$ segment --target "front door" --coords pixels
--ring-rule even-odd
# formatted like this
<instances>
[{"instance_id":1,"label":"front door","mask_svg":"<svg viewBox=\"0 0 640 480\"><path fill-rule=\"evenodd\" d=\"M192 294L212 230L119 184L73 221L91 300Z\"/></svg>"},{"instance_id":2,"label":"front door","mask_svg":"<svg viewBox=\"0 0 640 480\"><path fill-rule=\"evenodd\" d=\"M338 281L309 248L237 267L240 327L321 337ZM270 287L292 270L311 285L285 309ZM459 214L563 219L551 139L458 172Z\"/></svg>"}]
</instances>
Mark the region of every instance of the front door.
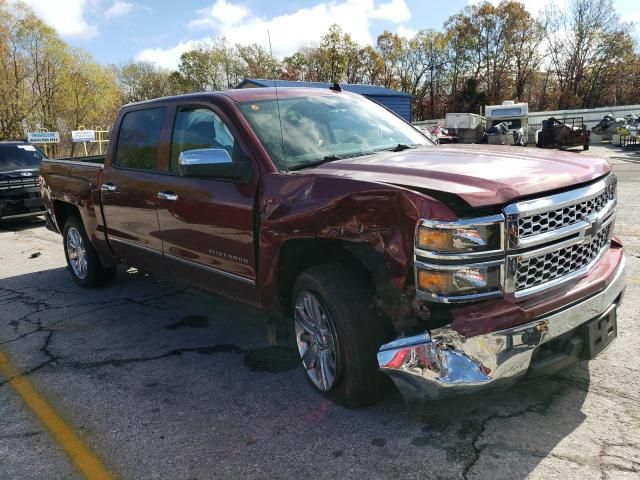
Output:
<instances>
[{"instance_id":1,"label":"front door","mask_svg":"<svg viewBox=\"0 0 640 480\"><path fill-rule=\"evenodd\" d=\"M178 174L178 158L183 151L206 148L225 148L234 161L249 161L245 148L236 140L239 136L232 133L232 126L223 120L222 113L207 106L190 105L176 108L170 153L169 174L164 177L163 187L159 188L158 215L165 259L169 273L199 287L253 303L258 303L256 284L256 262L254 246L254 203L256 191L256 175L244 182L235 182L213 178L183 177Z\"/></svg>"},{"instance_id":2,"label":"front door","mask_svg":"<svg viewBox=\"0 0 640 480\"><path fill-rule=\"evenodd\" d=\"M157 213L157 192L158 164L161 132L166 115L166 107L135 110L126 113L121 121L111 165L105 167L101 193L108 241L114 253L125 262L155 273L164 273L165 267L162 257L162 243Z\"/></svg>"}]
</instances>

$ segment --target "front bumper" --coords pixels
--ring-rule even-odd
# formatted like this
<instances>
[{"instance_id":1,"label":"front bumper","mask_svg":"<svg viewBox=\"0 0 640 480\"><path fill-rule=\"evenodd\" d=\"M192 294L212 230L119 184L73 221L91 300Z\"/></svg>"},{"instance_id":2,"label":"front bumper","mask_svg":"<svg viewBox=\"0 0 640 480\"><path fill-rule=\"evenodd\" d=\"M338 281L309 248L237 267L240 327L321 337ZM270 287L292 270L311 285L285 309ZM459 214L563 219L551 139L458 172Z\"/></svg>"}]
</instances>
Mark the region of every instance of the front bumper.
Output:
<instances>
[{"instance_id":1,"label":"front bumper","mask_svg":"<svg viewBox=\"0 0 640 480\"><path fill-rule=\"evenodd\" d=\"M415 336L401 338L381 346L378 355L378 362L381 369L392 378L406 400L432 400L472 393L490 388L509 385L525 375L532 365L532 359L537 348L573 331L585 323L602 315L620 300L626 283L625 262L623 257L607 287L598 293L565 309L539 318L526 324L504 330L466 338L451 328L444 327Z\"/></svg>"},{"instance_id":2,"label":"front bumper","mask_svg":"<svg viewBox=\"0 0 640 480\"><path fill-rule=\"evenodd\" d=\"M0 192L0 220L11 220L45 215L44 205L40 196L39 190L35 187L27 187L29 188L17 189L6 192Z\"/></svg>"}]
</instances>

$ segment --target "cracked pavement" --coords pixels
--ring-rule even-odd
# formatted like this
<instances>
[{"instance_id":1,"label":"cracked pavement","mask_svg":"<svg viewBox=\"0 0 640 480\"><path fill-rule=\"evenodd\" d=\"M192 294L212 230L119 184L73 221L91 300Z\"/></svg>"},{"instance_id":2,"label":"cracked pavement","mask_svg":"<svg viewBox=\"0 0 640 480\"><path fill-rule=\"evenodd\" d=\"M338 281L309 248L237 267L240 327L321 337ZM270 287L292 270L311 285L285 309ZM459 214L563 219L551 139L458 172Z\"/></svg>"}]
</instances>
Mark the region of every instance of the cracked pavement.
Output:
<instances>
[{"instance_id":1,"label":"cracked pavement","mask_svg":"<svg viewBox=\"0 0 640 480\"><path fill-rule=\"evenodd\" d=\"M267 345L266 323L257 311L219 297L209 296L131 269L120 268L114 285L89 291L76 287L66 272L60 237L44 229L41 224L13 225L0 229L0 350L7 354L41 394L118 478L427 478L503 479L524 478L638 478L640 474L640 299L640 228L635 221L640 204L640 167L617 152L594 146L586 155L610 154L619 178L620 209L615 228L626 244L630 275L626 298L619 314L619 339L595 361L578 364L552 377L534 380L485 397L450 401L409 414L399 396L394 394L377 406L352 412L322 399L307 386L292 349ZM0 478L81 478L79 473L49 433L0 374Z\"/></svg>"}]
</instances>

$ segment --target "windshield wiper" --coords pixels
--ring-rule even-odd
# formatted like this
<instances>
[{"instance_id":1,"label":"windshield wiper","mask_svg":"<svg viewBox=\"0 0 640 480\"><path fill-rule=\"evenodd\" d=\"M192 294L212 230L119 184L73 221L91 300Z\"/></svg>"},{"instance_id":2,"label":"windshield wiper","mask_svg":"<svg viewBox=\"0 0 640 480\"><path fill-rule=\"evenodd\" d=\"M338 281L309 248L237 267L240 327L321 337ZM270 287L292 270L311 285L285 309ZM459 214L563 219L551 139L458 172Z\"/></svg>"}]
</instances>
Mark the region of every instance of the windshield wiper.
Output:
<instances>
[{"instance_id":1,"label":"windshield wiper","mask_svg":"<svg viewBox=\"0 0 640 480\"><path fill-rule=\"evenodd\" d=\"M398 152L403 151L409 149L415 148L416 145L414 144L409 145L400 143L395 146L387 150L394 152Z\"/></svg>"},{"instance_id":2,"label":"windshield wiper","mask_svg":"<svg viewBox=\"0 0 640 480\"><path fill-rule=\"evenodd\" d=\"M331 155L327 155L323 157L323 159L290 166L287 170L297 170L305 168L317 166L325 163L346 158L348 156L338 156L333 154Z\"/></svg>"},{"instance_id":3,"label":"windshield wiper","mask_svg":"<svg viewBox=\"0 0 640 480\"><path fill-rule=\"evenodd\" d=\"M399 152L408 149L416 148L417 144L413 144L409 145L405 144L397 144L395 147L376 150L356 152L348 154L338 155L333 154L324 156L321 160L317 160L288 167L288 171L298 170L316 166L333 161L375 154L384 151L388 151Z\"/></svg>"}]
</instances>

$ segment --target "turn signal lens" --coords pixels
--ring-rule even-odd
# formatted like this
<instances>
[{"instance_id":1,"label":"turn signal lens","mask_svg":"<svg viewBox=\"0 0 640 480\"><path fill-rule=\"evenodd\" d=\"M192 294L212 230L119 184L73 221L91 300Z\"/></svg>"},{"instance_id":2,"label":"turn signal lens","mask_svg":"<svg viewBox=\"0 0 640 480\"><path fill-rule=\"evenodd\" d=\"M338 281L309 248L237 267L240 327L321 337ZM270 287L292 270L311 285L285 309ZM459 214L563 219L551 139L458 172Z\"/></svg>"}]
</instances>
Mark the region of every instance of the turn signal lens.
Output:
<instances>
[{"instance_id":1,"label":"turn signal lens","mask_svg":"<svg viewBox=\"0 0 640 480\"><path fill-rule=\"evenodd\" d=\"M500 290L501 286L500 269L499 265L489 266L473 265L475 266L460 266L459 268L442 270L428 269L419 268L418 273L418 285L420 290L434 295L452 297L488 293Z\"/></svg>"},{"instance_id":2,"label":"turn signal lens","mask_svg":"<svg viewBox=\"0 0 640 480\"><path fill-rule=\"evenodd\" d=\"M419 270L418 274L419 286L423 290L440 294L451 290L451 276L449 272L441 271L435 271Z\"/></svg>"}]
</instances>

